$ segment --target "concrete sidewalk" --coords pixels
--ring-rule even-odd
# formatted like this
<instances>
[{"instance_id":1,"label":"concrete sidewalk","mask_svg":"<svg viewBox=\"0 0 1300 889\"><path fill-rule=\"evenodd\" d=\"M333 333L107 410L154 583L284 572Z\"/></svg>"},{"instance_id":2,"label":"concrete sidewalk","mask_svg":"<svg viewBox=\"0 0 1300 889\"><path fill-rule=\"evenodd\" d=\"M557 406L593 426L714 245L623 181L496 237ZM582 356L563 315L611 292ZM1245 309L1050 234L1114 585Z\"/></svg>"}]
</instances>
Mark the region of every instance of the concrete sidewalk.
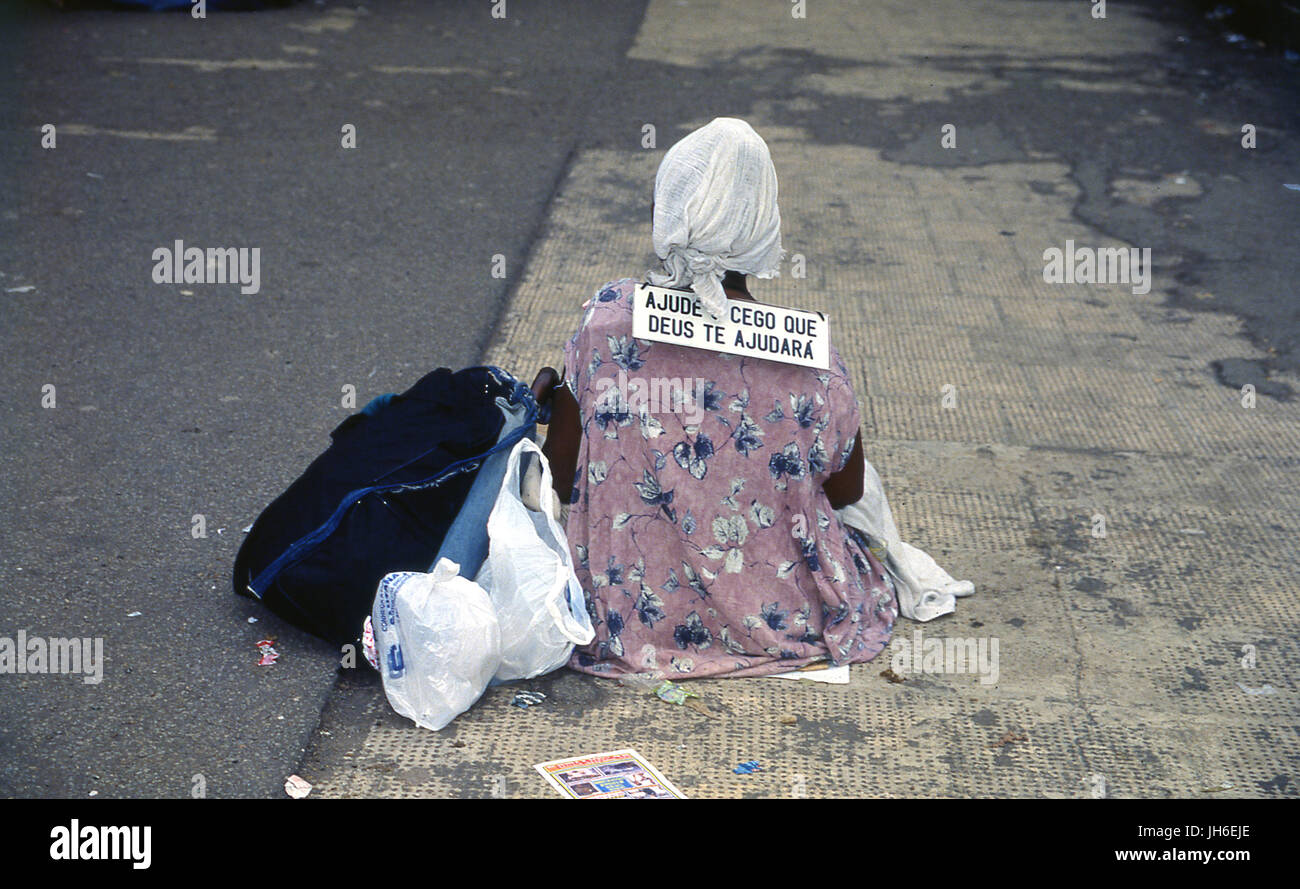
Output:
<instances>
[{"instance_id":1,"label":"concrete sidewalk","mask_svg":"<svg viewBox=\"0 0 1300 889\"><path fill-rule=\"evenodd\" d=\"M1084 3L809 3L809 18L793 21L781 4L677 3L653 0L628 60L680 66L683 86L718 44L758 47L734 76L769 76L785 53L814 51L836 63L793 84L782 101L739 108L698 103L699 117L658 122L658 149L639 149L640 124L630 124L626 145L583 149L574 157L485 360L526 376L559 359L583 301L608 279L641 275L650 264L648 202L656 167L668 144L716 114L743 116L769 141L780 178L786 248L805 259L807 274L754 285L758 300L826 311L864 408L867 453L885 481L902 535L978 589L954 614L925 625L901 620L892 647L873 664L854 666L847 687L766 679L696 681L689 686L718 703L714 718L568 671L490 692L442 733L427 732L392 714L374 680L362 698L365 733L320 738L301 768L321 796L555 796L531 767L547 759L634 746L691 797L990 796L1097 797L1297 796L1300 738L1296 736L1300 403L1219 385L1207 362L1252 351L1231 316L1182 311L1165 305L1179 258L1155 250L1153 286L1045 284L1042 255L1050 247L1133 247L1079 221L1073 209L1083 200L1076 169L1048 154L1020 159L992 130L962 123L952 155L927 166L788 124L800 107L868 97L887 121L891 105L1015 88L1016 72L1045 62L1080 96L1131 93L1133 112L1116 130L1141 128L1145 101L1184 99L1177 83L1139 83L1120 73L1132 55L1152 52L1170 38L1163 27L1112 4L1109 22L1094 23ZM928 639L997 640L997 682L966 673L907 672L901 684L880 675L918 630ZM1110 196L1135 207L1173 207L1212 188L1192 175L1154 165L1111 178ZM545 691L547 702L524 712L508 704L521 686ZM923 127L934 139L913 152L940 155L941 118ZM1256 380L1256 389L1300 385L1294 377ZM740 777L731 767L756 758L765 771ZM996 76L976 62L999 56Z\"/></svg>"}]
</instances>

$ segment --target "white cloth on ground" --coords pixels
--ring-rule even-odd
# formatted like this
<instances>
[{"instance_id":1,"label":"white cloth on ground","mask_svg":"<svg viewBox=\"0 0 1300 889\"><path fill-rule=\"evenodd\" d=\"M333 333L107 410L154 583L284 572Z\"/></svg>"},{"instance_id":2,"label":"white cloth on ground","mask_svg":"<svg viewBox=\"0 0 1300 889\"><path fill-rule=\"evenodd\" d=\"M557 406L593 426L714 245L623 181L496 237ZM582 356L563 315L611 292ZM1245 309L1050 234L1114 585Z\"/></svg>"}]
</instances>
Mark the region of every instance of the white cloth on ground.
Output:
<instances>
[{"instance_id":1,"label":"white cloth on ground","mask_svg":"<svg viewBox=\"0 0 1300 889\"><path fill-rule=\"evenodd\" d=\"M649 284L680 289L691 288L700 298L703 307L714 319L723 315L726 298L720 281L728 269L763 278L777 277L782 256L777 176L766 144L746 122L732 118L717 118L671 146L657 170L654 195L653 246L663 265L662 271L648 273Z\"/></svg>"},{"instance_id":2,"label":"white cloth on ground","mask_svg":"<svg viewBox=\"0 0 1300 889\"><path fill-rule=\"evenodd\" d=\"M925 552L902 541L888 504L880 477L870 462L864 459L864 493L859 501L836 511L843 523L867 535L885 550L884 565L894 577L900 611L907 618L924 622L955 611L957 598L972 595L975 591L972 581L956 581Z\"/></svg>"}]
</instances>

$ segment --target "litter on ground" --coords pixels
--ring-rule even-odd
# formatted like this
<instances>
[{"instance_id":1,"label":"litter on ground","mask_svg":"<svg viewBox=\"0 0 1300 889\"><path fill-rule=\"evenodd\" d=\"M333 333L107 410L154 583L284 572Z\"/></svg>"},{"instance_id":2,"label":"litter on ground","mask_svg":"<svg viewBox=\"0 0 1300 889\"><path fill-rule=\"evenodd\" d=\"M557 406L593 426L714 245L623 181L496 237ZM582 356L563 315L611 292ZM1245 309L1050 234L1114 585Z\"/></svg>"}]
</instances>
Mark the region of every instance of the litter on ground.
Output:
<instances>
[{"instance_id":1,"label":"litter on ground","mask_svg":"<svg viewBox=\"0 0 1300 889\"><path fill-rule=\"evenodd\" d=\"M701 714L716 719L716 716L698 693L690 691L680 685L655 674L629 674L618 678L619 685L643 692L652 693L666 702L685 706Z\"/></svg>"},{"instance_id":2,"label":"litter on ground","mask_svg":"<svg viewBox=\"0 0 1300 889\"><path fill-rule=\"evenodd\" d=\"M848 684L850 680L849 664L834 666L819 662L792 672L773 674L767 678L799 680L804 680L829 684Z\"/></svg>"},{"instance_id":3,"label":"litter on ground","mask_svg":"<svg viewBox=\"0 0 1300 889\"><path fill-rule=\"evenodd\" d=\"M1006 731L999 740L989 745L992 748L996 749L1018 741L1027 741L1027 736L1023 734L1018 734L1012 731Z\"/></svg>"},{"instance_id":4,"label":"litter on ground","mask_svg":"<svg viewBox=\"0 0 1300 889\"><path fill-rule=\"evenodd\" d=\"M264 639L256 643L261 656L257 663L258 666L269 666L275 664L280 655L274 647L274 640L270 639Z\"/></svg>"},{"instance_id":5,"label":"litter on ground","mask_svg":"<svg viewBox=\"0 0 1300 889\"><path fill-rule=\"evenodd\" d=\"M295 774L288 777L285 782L285 791L290 798L299 799L307 797L314 786L301 777Z\"/></svg>"},{"instance_id":6,"label":"litter on ground","mask_svg":"<svg viewBox=\"0 0 1300 889\"><path fill-rule=\"evenodd\" d=\"M511 704L521 709L528 709L529 706L542 703L546 698L545 693L526 691L517 694L511 699Z\"/></svg>"},{"instance_id":7,"label":"litter on ground","mask_svg":"<svg viewBox=\"0 0 1300 889\"><path fill-rule=\"evenodd\" d=\"M572 799L669 798L685 799L685 795L633 749L625 749L536 764L535 768L563 797Z\"/></svg>"}]
</instances>

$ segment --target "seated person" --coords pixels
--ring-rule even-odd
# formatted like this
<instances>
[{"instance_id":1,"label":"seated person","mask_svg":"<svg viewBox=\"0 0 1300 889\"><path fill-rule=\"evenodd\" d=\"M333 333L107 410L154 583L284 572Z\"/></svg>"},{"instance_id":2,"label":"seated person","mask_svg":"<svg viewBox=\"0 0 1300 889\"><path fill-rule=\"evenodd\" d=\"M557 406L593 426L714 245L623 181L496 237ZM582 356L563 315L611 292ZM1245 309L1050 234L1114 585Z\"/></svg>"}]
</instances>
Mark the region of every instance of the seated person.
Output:
<instances>
[{"instance_id":1,"label":"seated person","mask_svg":"<svg viewBox=\"0 0 1300 889\"><path fill-rule=\"evenodd\" d=\"M597 638L574 652L570 667L600 676L656 671L673 678L770 675L822 660L838 664L870 660L887 646L898 609L892 585L862 536L842 524L833 512L863 495L863 462L860 412L847 370L832 347L829 371L632 338L632 301L637 282L630 277L607 285L588 303L576 333L565 347L564 382L557 388L545 447L560 500L572 504L566 530ZM652 285L693 290L708 316L721 317L727 298L753 301L744 276L774 277L782 257L776 175L765 142L743 121L720 117L672 146L658 170L652 211L654 247L664 267L649 277ZM624 389L677 394L648 406Z\"/></svg>"}]
</instances>

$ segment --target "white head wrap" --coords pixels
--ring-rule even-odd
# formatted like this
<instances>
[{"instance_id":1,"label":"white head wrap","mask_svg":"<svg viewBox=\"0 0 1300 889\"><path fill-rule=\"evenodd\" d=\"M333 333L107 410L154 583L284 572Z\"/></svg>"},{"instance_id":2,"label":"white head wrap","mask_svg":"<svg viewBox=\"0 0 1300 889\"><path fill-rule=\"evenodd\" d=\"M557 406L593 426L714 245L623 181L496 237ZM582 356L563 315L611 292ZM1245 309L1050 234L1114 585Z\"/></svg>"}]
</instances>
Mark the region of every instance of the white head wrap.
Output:
<instances>
[{"instance_id":1,"label":"white head wrap","mask_svg":"<svg viewBox=\"0 0 1300 889\"><path fill-rule=\"evenodd\" d=\"M693 289L712 318L722 316L726 299L720 282L727 269L764 278L777 277L782 256L777 178L766 143L746 122L732 118L716 118L707 125L691 133L670 148L659 167L654 186L653 247L663 262L662 271L649 273L648 281L658 286Z\"/></svg>"}]
</instances>

